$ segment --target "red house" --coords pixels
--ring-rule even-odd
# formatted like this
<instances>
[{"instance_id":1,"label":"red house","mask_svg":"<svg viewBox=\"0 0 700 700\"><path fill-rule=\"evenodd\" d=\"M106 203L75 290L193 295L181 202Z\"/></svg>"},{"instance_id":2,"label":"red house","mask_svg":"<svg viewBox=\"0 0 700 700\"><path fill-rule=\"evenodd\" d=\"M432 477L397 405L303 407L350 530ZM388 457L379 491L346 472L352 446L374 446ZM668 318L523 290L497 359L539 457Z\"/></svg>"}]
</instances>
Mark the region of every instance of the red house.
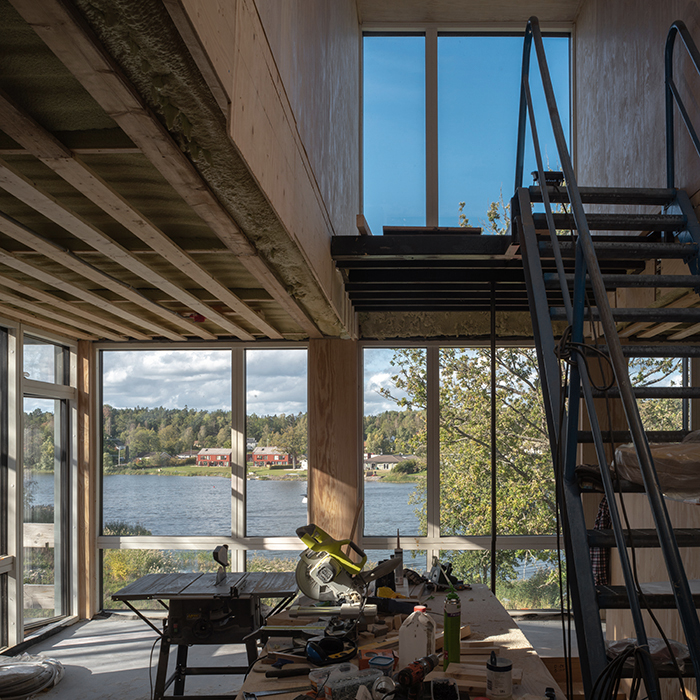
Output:
<instances>
[{"instance_id":1,"label":"red house","mask_svg":"<svg viewBox=\"0 0 700 700\"><path fill-rule=\"evenodd\" d=\"M253 450L252 459L254 466L262 467L264 466L273 467L292 466L292 460L289 454L281 451L276 447L270 446L268 447L257 447Z\"/></svg>"},{"instance_id":2,"label":"red house","mask_svg":"<svg viewBox=\"0 0 700 700\"><path fill-rule=\"evenodd\" d=\"M203 448L198 453L196 457L196 466L230 466L232 458L232 449L216 448Z\"/></svg>"}]
</instances>

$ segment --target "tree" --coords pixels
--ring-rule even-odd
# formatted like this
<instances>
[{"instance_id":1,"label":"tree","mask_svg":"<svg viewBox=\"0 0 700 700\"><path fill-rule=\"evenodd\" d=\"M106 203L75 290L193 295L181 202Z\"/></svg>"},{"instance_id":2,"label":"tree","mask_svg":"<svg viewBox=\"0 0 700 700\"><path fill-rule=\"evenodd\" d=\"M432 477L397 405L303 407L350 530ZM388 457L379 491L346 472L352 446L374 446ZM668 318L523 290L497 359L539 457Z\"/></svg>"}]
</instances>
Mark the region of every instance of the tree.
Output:
<instances>
[{"instance_id":1,"label":"tree","mask_svg":"<svg viewBox=\"0 0 700 700\"><path fill-rule=\"evenodd\" d=\"M491 527L490 351L443 348L440 352L440 525L442 535L489 535ZM497 520L499 534L549 534L555 531L555 491L545 416L535 350L501 349L496 353L497 383ZM415 349L396 350L392 363L397 372L391 377L397 389L407 395L394 401L416 412L426 410L426 372L423 352ZM470 580L488 581L490 567L489 552L450 552L445 558L452 559L456 572ZM547 563L553 556L546 552L528 552L522 551L499 551L497 564L499 577L505 580L515 578L518 562L528 555ZM425 533L426 514L423 506L418 512ZM415 503L425 503L424 493L415 498ZM415 444L424 441L419 433L414 439ZM385 396L392 397L391 391L385 391Z\"/></svg>"},{"instance_id":2,"label":"tree","mask_svg":"<svg viewBox=\"0 0 700 700\"><path fill-rule=\"evenodd\" d=\"M298 458L306 452L308 443L307 432L307 425L306 416L304 415L303 420L298 420L295 424L289 425L284 429L282 433L276 435L272 438L274 445L284 452L288 453L292 460L293 469L296 469Z\"/></svg>"}]
</instances>

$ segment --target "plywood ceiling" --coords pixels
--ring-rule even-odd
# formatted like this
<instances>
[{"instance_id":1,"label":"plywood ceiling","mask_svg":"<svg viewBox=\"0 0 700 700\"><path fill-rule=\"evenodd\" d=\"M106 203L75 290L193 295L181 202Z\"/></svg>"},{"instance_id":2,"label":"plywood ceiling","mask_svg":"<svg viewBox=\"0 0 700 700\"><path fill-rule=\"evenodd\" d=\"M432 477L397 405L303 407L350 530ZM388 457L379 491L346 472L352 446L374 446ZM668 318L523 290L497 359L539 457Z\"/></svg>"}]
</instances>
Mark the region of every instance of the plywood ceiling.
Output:
<instances>
[{"instance_id":1,"label":"plywood ceiling","mask_svg":"<svg viewBox=\"0 0 700 700\"><path fill-rule=\"evenodd\" d=\"M363 24L384 23L408 24L417 23L473 24L494 23L524 23L533 15L538 17L542 23L569 23L575 20L582 0L532 0L528 2L521 0L357 0L359 18Z\"/></svg>"}]
</instances>

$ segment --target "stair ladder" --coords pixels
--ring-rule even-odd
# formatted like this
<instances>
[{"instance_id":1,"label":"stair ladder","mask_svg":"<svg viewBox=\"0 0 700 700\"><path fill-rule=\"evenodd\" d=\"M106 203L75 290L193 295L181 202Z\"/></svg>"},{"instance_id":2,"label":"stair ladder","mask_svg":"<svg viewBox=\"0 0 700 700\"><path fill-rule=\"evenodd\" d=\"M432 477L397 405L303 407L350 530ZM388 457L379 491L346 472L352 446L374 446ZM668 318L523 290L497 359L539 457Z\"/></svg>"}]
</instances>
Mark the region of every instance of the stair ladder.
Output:
<instances>
[{"instance_id":1,"label":"stair ladder","mask_svg":"<svg viewBox=\"0 0 700 700\"><path fill-rule=\"evenodd\" d=\"M625 322L629 331L660 323L647 336L683 324L692 324L685 334L700 332L700 308L610 308L607 292L622 287L685 288L700 290L700 227L687 193L673 188L673 161L671 156L667 188L579 188L576 183L552 88L538 21L529 19L524 43L515 195L511 207L513 236L522 254L559 497L559 508L566 549L566 563L585 694L591 698L595 683L608 666L599 610L625 607L631 610L638 647L648 645L640 598L627 551L630 541L637 547L659 546L663 554L673 594L643 596L650 607L675 607L680 614L692 663L692 675L700 682L700 624L696 608L700 595L693 597L677 545L700 546L700 531L674 532L660 488L648 440L678 439L679 435L645 435L636 400L640 397L700 398L700 388L680 387L635 391L628 372L627 357L700 357L700 347L668 342L657 344L622 344L618 328ZM596 320L605 345L597 346L607 356L615 378L615 388L607 394L620 399L629 429L611 437L634 444L645 486L613 482L605 449L609 434L600 426L593 400L603 395L593 387L585 358L591 347L584 335L584 322ZM576 469L579 443L587 439L593 442L613 528L608 531L587 531ZM533 42L565 182L544 170L529 87L530 50ZM646 494L656 527L654 531L624 530L614 493L636 489ZM590 558L590 546L617 547L625 586L595 586ZM688 263L688 275L628 274L630 264L676 257ZM562 321L570 328L568 343L572 358L569 380L565 396L557 354L559 330ZM522 187L526 122L528 118L537 163L536 186ZM700 73L700 56L681 22L673 24L667 46L667 85L675 35L680 34ZM642 659L642 673L649 698L659 698L658 673L649 660ZM698 152L700 145L671 79L667 90L676 100ZM625 211L642 209L645 213L593 213L585 210L601 205L625 205ZM590 432L585 434L578 428L582 401L590 421ZM667 138L667 146L673 154L673 139ZM650 207L661 210L657 215L648 213ZM533 213L533 206L544 209L544 213Z\"/></svg>"}]
</instances>

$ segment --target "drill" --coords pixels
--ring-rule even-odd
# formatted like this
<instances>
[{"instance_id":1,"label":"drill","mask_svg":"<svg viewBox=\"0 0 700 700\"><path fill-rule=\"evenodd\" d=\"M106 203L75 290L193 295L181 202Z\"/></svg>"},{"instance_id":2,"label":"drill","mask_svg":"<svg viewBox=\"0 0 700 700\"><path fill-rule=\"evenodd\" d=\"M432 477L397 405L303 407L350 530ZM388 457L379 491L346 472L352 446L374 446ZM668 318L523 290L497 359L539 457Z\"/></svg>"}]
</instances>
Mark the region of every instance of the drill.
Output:
<instances>
[{"instance_id":1,"label":"drill","mask_svg":"<svg viewBox=\"0 0 700 700\"><path fill-rule=\"evenodd\" d=\"M415 700L418 698L424 679L439 663L439 657L435 653L421 658L413 662L396 673L395 679L403 696L404 693L409 700Z\"/></svg>"}]
</instances>

